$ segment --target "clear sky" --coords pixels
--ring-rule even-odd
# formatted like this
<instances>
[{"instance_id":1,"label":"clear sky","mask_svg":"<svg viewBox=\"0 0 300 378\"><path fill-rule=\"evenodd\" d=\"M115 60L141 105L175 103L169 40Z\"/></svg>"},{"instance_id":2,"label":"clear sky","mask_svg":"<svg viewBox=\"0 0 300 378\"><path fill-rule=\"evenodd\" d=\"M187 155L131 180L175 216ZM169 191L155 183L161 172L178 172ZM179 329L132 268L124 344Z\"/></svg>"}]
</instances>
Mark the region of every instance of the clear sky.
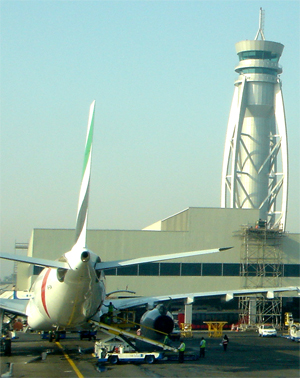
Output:
<instances>
[{"instance_id":1,"label":"clear sky","mask_svg":"<svg viewBox=\"0 0 300 378\"><path fill-rule=\"evenodd\" d=\"M300 100L299 1L70 1L25 1L1 0L1 252L14 253L14 242L28 242L33 228L74 228L80 181L89 104L96 99L96 112L89 219L89 229L140 229L188 207L220 207L221 173L225 135L236 75L234 69L238 62L235 50L235 42L254 38L258 29L259 7L265 8L265 38L285 45L280 63L283 67L282 79L288 129L290 178L289 191L288 231L299 233L299 192L300 155L299 114ZM0 277L11 274L13 264L1 262Z\"/></svg>"}]
</instances>

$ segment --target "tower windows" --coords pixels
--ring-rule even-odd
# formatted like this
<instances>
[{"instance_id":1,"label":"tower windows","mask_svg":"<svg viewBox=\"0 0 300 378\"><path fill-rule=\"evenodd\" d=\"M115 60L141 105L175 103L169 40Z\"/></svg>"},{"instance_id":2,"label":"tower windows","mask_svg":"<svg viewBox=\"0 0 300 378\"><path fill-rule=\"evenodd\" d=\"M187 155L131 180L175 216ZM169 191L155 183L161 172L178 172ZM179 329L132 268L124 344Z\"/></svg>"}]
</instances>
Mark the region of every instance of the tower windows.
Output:
<instances>
[{"instance_id":1,"label":"tower windows","mask_svg":"<svg viewBox=\"0 0 300 378\"><path fill-rule=\"evenodd\" d=\"M278 62L281 55L273 53L269 51L257 50L248 50L250 51L245 51L238 53L239 59L239 61L250 59L262 59L269 60L274 62Z\"/></svg>"},{"instance_id":2,"label":"tower windows","mask_svg":"<svg viewBox=\"0 0 300 378\"><path fill-rule=\"evenodd\" d=\"M247 73L265 74L277 76L277 70L275 69L266 68L262 67L256 67L254 68L244 68L237 70L238 72Z\"/></svg>"}]
</instances>

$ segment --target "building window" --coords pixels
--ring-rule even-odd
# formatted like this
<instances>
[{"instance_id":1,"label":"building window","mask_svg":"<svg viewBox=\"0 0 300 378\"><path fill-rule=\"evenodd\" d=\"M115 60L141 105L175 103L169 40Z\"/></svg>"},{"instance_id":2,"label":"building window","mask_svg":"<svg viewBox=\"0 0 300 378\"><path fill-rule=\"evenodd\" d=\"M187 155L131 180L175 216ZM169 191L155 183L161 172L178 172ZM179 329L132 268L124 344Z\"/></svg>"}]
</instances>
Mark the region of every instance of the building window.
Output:
<instances>
[{"instance_id":1,"label":"building window","mask_svg":"<svg viewBox=\"0 0 300 378\"><path fill-rule=\"evenodd\" d=\"M158 276L159 274L159 263L146 263L144 264L140 264L139 267L139 276Z\"/></svg>"},{"instance_id":2,"label":"building window","mask_svg":"<svg viewBox=\"0 0 300 378\"><path fill-rule=\"evenodd\" d=\"M201 276L201 263L182 263L182 268L181 275L184 276Z\"/></svg>"},{"instance_id":3,"label":"building window","mask_svg":"<svg viewBox=\"0 0 300 378\"><path fill-rule=\"evenodd\" d=\"M220 263L203 263L202 266L202 275L205 276L221 276L222 274L222 264Z\"/></svg>"},{"instance_id":4,"label":"building window","mask_svg":"<svg viewBox=\"0 0 300 378\"><path fill-rule=\"evenodd\" d=\"M129 265L131 266L118 267L117 270L117 275L120 276L136 276L138 272L138 266L136 265Z\"/></svg>"},{"instance_id":5,"label":"building window","mask_svg":"<svg viewBox=\"0 0 300 378\"><path fill-rule=\"evenodd\" d=\"M287 264L285 265L284 266L284 276L287 277L300 277L300 265L298 264Z\"/></svg>"},{"instance_id":6,"label":"building window","mask_svg":"<svg viewBox=\"0 0 300 378\"><path fill-rule=\"evenodd\" d=\"M284 271L284 277L300 277L300 264L285 264L283 269L281 265L273 264L264 265L256 264L220 263L146 263L144 264L127 266L105 270L105 275L110 276L138 276L196 276L246 276L256 276L260 274L267 276L282 275ZM35 265L33 269L34 275L38 275L44 268Z\"/></svg>"},{"instance_id":7,"label":"building window","mask_svg":"<svg viewBox=\"0 0 300 378\"><path fill-rule=\"evenodd\" d=\"M280 56L277 54L273 54L269 51L255 50L249 51L251 50L247 51L241 52L238 54L240 61L250 59L261 59L270 60L276 62L278 62Z\"/></svg>"},{"instance_id":8,"label":"building window","mask_svg":"<svg viewBox=\"0 0 300 378\"><path fill-rule=\"evenodd\" d=\"M255 68L245 68L239 69L239 71L245 74L246 73L252 73L263 74L267 74L276 76L277 74L277 70L275 69L266 68L262 67L257 67Z\"/></svg>"},{"instance_id":9,"label":"building window","mask_svg":"<svg viewBox=\"0 0 300 378\"><path fill-rule=\"evenodd\" d=\"M244 276L254 276L258 275L259 264L242 264L241 269L241 275Z\"/></svg>"},{"instance_id":10,"label":"building window","mask_svg":"<svg viewBox=\"0 0 300 378\"><path fill-rule=\"evenodd\" d=\"M282 265L272 264L270 264L265 266L265 270L266 276L271 276L273 277L279 275L277 276L282 276L283 272Z\"/></svg>"},{"instance_id":11,"label":"building window","mask_svg":"<svg viewBox=\"0 0 300 378\"><path fill-rule=\"evenodd\" d=\"M225 263L224 265L223 263L223 276L239 276L240 274L240 264L229 263Z\"/></svg>"},{"instance_id":12,"label":"building window","mask_svg":"<svg viewBox=\"0 0 300 378\"><path fill-rule=\"evenodd\" d=\"M105 275L110 276L115 276L116 274L116 268L111 268L113 269L108 269L104 271L105 273Z\"/></svg>"},{"instance_id":13,"label":"building window","mask_svg":"<svg viewBox=\"0 0 300 378\"><path fill-rule=\"evenodd\" d=\"M160 276L179 276L180 274L180 263L160 263Z\"/></svg>"}]
</instances>

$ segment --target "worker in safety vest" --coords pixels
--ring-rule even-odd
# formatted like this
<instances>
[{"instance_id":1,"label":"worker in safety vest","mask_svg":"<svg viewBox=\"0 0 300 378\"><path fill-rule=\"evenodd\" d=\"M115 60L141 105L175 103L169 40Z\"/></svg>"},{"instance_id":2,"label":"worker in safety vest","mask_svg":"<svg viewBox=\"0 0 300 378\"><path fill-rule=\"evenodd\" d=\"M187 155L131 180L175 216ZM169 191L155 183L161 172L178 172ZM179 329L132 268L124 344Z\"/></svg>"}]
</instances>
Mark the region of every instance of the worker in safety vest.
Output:
<instances>
[{"instance_id":1,"label":"worker in safety vest","mask_svg":"<svg viewBox=\"0 0 300 378\"><path fill-rule=\"evenodd\" d=\"M179 363L183 363L184 361L185 344L182 340L181 343L179 347L178 346L179 356Z\"/></svg>"},{"instance_id":2,"label":"worker in safety vest","mask_svg":"<svg viewBox=\"0 0 300 378\"><path fill-rule=\"evenodd\" d=\"M113 316L113 312L115 308L116 309L115 307L112 303L111 301L110 304L108 306L108 315L112 317Z\"/></svg>"},{"instance_id":3,"label":"worker in safety vest","mask_svg":"<svg viewBox=\"0 0 300 378\"><path fill-rule=\"evenodd\" d=\"M204 338L204 337L202 337L200 343L200 358L203 357L204 359L205 355L206 341Z\"/></svg>"},{"instance_id":4,"label":"worker in safety vest","mask_svg":"<svg viewBox=\"0 0 300 378\"><path fill-rule=\"evenodd\" d=\"M117 308L112 304L114 303L110 302L109 305L106 305L104 304L105 307L108 307L108 313L107 311L108 316L112 318L113 317L113 313L114 309L117 310Z\"/></svg>"}]
</instances>

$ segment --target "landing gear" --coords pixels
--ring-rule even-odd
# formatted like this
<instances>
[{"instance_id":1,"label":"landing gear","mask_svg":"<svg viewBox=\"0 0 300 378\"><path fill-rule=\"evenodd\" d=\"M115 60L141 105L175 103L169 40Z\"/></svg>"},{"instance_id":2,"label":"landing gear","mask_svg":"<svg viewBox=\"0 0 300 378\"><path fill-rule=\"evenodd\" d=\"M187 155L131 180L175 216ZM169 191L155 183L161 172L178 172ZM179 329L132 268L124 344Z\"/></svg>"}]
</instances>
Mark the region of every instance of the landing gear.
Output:
<instances>
[{"instance_id":1,"label":"landing gear","mask_svg":"<svg viewBox=\"0 0 300 378\"><path fill-rule=\"evenodd\" d=\"M54 342L59 342L62 336L62 338L64 338L65 332L63 331L49 331L49 342L53 342L54 339L56 341Z\"/></svg>"},{"instance_id":2,"label":"landing gear","mask_svg":"<svg viewBox=\"0 0 300 378\"><path fill-rule=\"evenodd\" d=\"M55 341L58 342L60 341L60 333L61 332L57 331L55 333Z\"/></svg>"},{"instance_id":3,"label":"landing gear","mask_svg":"<svg viewBox=\"0 0 300 378\"><path fill-rule=\"evenodd\" d=\"M54 335L52 331L50 331L49 334L49 342L52 342L54 339Z\"/></svg>"}]
</instances>

